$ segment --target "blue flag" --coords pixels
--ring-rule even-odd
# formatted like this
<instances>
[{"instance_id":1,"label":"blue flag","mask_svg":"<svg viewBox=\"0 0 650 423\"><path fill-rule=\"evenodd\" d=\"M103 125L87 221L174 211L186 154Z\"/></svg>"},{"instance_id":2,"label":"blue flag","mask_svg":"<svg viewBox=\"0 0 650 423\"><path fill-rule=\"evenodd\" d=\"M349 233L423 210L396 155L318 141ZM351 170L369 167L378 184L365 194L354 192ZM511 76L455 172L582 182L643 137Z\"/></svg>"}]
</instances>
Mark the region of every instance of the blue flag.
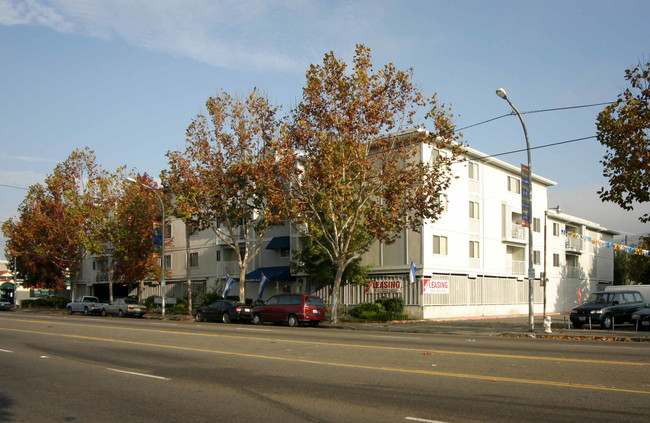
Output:
<instances>
[{"instance_id":1,"label":"blue flag","mask_svg":"<svg viewBox=\"0 0 650 423\"><path fill-rule=\"evenodd\" d=\"M258 299L262 299L263 293L269 282L268 277L267 279L263 273L261 275L260 285L259 283Z\"/></svg>"},{"instance_id":2,"label":"blue flag","mask_svg":"<svg viewBox=\"0 0 650 423\"><path fill-rule=\"evenodd\" d=\"M235 284L235 280L231 280L231 277L227 274L224 286L224 289L222 297L225 299L230 291L234 285Z\"/></svg>"},{"instance_id":3,"label":"blue flag","mask_svg":"<svg viewBox=\"0 0 650 423\"><path fill-rule=\"evenodd\" d=\"M411 260L409 276L409 284L411 284L415 282L417 280L416 275L417 269L412 260Z\"/></svg>"}]
</instances>

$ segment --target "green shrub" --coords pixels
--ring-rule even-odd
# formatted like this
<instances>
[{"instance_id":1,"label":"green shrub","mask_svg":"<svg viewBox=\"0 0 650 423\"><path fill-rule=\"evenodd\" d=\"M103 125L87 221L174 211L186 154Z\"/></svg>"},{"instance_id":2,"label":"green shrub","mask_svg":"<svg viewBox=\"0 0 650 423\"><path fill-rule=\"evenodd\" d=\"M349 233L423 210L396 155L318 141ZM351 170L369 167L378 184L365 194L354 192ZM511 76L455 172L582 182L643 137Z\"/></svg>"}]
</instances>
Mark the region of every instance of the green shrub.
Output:
<instances>
[{"instance_id":1,"label":"green shrub","mask_svg":"<svg viewBox=\"0 0 650 423\"><path fill-rule=\"evenodd\" d=\"M57 297L45 297L43 298L38 298L22 300L21 305L22 308L44 308L65 309L67 304L71 301L67 298Z\"/></svg>"},{"instance_id":2,"label":"green shrub","mask_svg":"<svg viewBox=\"0 0 650 423\"><path fill-rule=\"evenodd\" d=\"M385 311L382 305L378 303L374 303L366 302L367 303L362 303L358 305L349 311L349 313L352 317L362 319L369 319L363 316L368 313L374 313L375 316L384 311Z\"/></svg>"},{"instance_id":3,"label":"green shrub","mask_svg":"<svg viewBox=\"0 0 650 423\"><path fill-rule=\"evenodd\" d=\"M351 317L363 320L385 321L396 320L407 320L409 315L403 314L405 303L403 297L395 297L393 298L379 298L373 303L368 302L360 304L349 311Z\"/></svg>"}]
</instances>

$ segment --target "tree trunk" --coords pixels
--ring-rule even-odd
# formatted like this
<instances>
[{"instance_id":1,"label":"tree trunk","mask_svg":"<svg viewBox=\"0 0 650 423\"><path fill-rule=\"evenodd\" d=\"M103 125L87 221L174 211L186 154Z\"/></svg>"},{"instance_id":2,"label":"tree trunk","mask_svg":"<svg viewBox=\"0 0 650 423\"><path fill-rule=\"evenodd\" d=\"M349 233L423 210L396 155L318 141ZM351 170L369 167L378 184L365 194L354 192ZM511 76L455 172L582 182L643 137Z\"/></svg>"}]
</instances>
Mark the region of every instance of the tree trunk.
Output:
<instances>
[{"instance_id":1,"label":"tree trunk","mask_svg":"<svg viewBox=\"0 0 650 423\"><path fill-rule=\"evenodd\" d=\"M245 304L246 300L245 287L245 280L247 265L242 265L240 268L240 285L239 294L240 302L241 302Z\"/></svg>"},{"instance_id":2,"label":"tree trunk","mask_svg":"<svg viewBox=\"0 0 650 423\"><path fill-rule=\"evenodd\" d=\"M346 265L344 261L339 261L337 264L337 269L333 286L332 291L331 314L331 319L333 324L338 324L338 296L340 289L343 274L345 270Z\"/></svg>"}]
</instances>

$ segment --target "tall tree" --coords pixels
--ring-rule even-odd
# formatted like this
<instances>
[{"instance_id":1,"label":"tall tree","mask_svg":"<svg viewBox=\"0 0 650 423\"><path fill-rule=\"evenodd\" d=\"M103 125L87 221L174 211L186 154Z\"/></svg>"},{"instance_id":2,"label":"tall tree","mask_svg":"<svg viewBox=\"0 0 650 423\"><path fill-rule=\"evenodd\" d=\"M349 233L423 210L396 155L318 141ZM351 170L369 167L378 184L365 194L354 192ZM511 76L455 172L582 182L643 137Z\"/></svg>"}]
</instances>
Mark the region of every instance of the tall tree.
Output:
<instances>
[{"instance_id":1,"label":"tall tree","mask_svg":"<svg viewBox=\"0 0 650 423\"><path fill-rule=\"evenodd\" d=\"M332 321L337 323L338 293L345 270L377 241L390 243L407 228L418 229L424 220L437 218L442 209L438 194L447 188L451 179L451 162L460 150L447 107L439 104L435 96L428 102L412 81L412 70L397 70L392 62L376 72L372 68L370 49L359 44L356 49L352 70L348 73L347 64L330 53L326 54L322 65L312 65L308 71L302 101L293 112L291 127L285 132L293 149L299 153L298 166L301 170L291 183L292 219L297 230L322 248L336 268L332 298ZM401 131L415 126L414 118L428 103L432 110L426 115L434 124L433 132L413 131L404 136ZM429 146L452 151L451 155L433 154L428 161Z\"/></svg>"},{"instance_id":2,"label":"tall tree","mask_svg":"<svg viewBox=\"0 0 650 423\"><path fill-rule=\"evenodd\" d=\"M207 116L201 114L188 126L185 150L168 152L169 169L162 174L163 185L175 196L175 214L198 230L212 229L218 238L230 247L234 252L240 266L240 301L245 301L245 278L248 265L259 252L265 232L269 227L282 224L287 216L287 212L284 181L288 180L287 173L293 170L286 165L290 156L279 153L282 148L277 139L279 123L276 118L277 108L255 90L245 98L233 97L224 92L206 101Z\"/></svg>"},{"instance_id":3,"label":"tall tree","mask_svg":"<svg viewBox=\"0 0 650 423\"><path fill-rule=\"evenodd\" d=\"M644 64L640 63L634 68L625 71L625 79L630 84L618 97L616 101L606 107L598 116L597 121L598 141L608 149L601 163L604 165L603 175L609 179L610 189L601 188L598 192L602 200L612 202L627 210L632 210L635 203L646 203L650 201L650 61ZM650 222L650 214L646 213L638 218L643 222Z\"/></svg>"},{"instance_id":4,"label":"tall tree","mask_svg":"<svg viewBox=\"0 0 650 423\"><path fill-rule=\"evenodd\" d=\"M110 223L106 228L107 230L106 238L110 243L112 250L112 281L130 284L140 283L145 279L155 279L160 273L160 263L153 257L153 222L161 221L161 211L159 202L154 192L144 188L139 184L150 186L153 190L158 188L156 183L147 173L133 177L138 183L129 183L119 176L114 179L121 182L119 192L114 203L114 209Z\"/></svg>"},{"instance_id":5,"label":"tall tree","mask_svg":"<svg viewBox=\"0 0 650 423\"><path fill-rule=\"evenodd\" d=\"M10 238L9 247L11 256L19 258L31 283L40 283L36 278L44 277L40 282L51 285L60 285L68 274L72 278L72 291L74 296L81 261L87 253L101 254L106 245L102 234L109 215L110 201L106 201L106 193L111 191L109 185L112 180L109 174L98 165L93 151L86 149L73 151L65 161L57 165L52 174L47 176L44 184L37 184L31 187L27 196L19 207L19 216L17 222L11 221L2 229L7 229L6 236Z\"/></svg>"}]
</instances>

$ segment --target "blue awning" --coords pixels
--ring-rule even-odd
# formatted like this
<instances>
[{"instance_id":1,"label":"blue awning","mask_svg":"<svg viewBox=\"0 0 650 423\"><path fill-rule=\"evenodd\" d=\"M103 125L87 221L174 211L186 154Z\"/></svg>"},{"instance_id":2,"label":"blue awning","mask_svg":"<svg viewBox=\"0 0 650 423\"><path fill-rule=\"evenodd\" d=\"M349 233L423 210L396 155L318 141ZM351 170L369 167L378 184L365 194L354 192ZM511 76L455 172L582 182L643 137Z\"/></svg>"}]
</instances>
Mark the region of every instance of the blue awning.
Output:
<instances>
[{"instance_id":1,"label":"blue awning","mask_svg":"<svg viewBox=\"0 0 650 423\"><path fill-rule=\"evenodd\" d=\"M266 249L272 250L289 249L290 247L290 237L288 236L282 236L280 237L276 237L272 238L272 239L266 247Z\"/></svg>"},{"instance_id":2,"label":"blue awning","mask_svg":"<svg viewBox=\"0 0 650 423\"><path fill-rule=\"evenodd\" d=\"M246 281L260 281L262 272L266 277L268 279L273 282L278 281L293 281L294 277L291 275L290 266L281 266L277 267L265 267L259 268L251 272L246 275Z\"/></svg>"},{"instance_id":3,"label":"blue awning","mask_svg":"<svg viewBox=\"0 0 650 423\"><path fill-rule=\"evenodd\" d=\"M0 285L0 290L15 290L15 285L11 282L5 282Z\"/></svg>"}]
</instances>

